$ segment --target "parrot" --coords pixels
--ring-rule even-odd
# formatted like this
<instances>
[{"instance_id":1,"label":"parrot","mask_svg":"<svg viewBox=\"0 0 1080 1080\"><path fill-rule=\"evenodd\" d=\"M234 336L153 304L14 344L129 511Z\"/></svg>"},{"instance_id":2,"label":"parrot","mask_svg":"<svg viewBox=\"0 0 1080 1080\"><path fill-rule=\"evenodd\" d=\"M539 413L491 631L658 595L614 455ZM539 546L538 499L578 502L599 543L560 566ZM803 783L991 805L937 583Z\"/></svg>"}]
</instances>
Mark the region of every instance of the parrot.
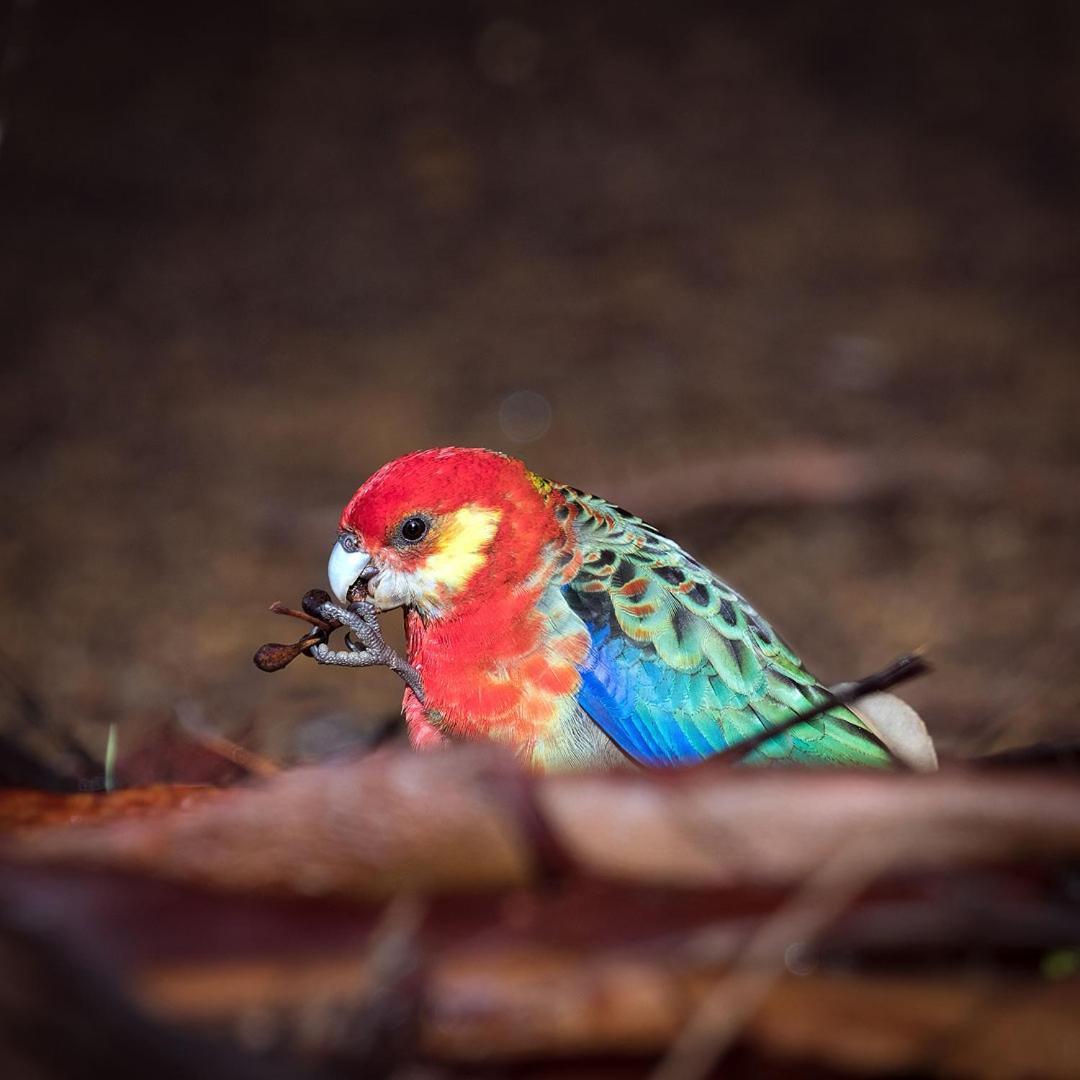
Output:
<instances>
[{"instance_id":1,"label":"parrot","mask_svg":"<svg viewBox=\"0 0 1080 1080\"><path fill-rule=\"evenodd\" d=\"M366 600L379 612L403 609L408 660L422 680L423 694L407 686L401 707L410 743L421 751L460 741L489 741L507 746L527 765L538 771L692 765L789 722L775 738L759 740L746 762L881 768L897 764L885 742L855 709L838 704L808 722L790 725L791 718L829 700L827 691L752 604L669 538L630 512L604 499L535 474L520 460L492 450L451 447L416 451L385 464L356 491L343 510L327 568L331 589L343 605ZM316 660L332 664L336 655L325 644L312 651Z\"/></svg>"}]
</instances>

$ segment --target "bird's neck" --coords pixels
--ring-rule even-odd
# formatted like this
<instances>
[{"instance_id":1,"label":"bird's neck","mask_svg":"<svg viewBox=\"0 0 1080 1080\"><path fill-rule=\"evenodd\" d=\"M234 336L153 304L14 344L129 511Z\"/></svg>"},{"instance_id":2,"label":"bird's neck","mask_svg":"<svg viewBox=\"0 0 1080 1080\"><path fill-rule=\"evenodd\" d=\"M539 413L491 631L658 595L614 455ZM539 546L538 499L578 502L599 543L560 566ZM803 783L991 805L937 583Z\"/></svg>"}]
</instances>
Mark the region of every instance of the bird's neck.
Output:
<instances>
[{"instance_id":1,"label":"bird's neck","mask_svg":"<svg viewBox=\"0 0 1080 1080\"><path fill-rule=\"evenodd\" d=\"M588 637L575 626L565 627L552 618L552 604L558 600L558 559L552 550L526 580L504 585L498 592L476 597L436 619L425 619L413 611L405 616L409 658L423 678L426 713L445 735L462 739L485 738L507 743L520 750L547 736L568 697L579 687L578 667L588 649Z\"/></svg>"}]
</instances>

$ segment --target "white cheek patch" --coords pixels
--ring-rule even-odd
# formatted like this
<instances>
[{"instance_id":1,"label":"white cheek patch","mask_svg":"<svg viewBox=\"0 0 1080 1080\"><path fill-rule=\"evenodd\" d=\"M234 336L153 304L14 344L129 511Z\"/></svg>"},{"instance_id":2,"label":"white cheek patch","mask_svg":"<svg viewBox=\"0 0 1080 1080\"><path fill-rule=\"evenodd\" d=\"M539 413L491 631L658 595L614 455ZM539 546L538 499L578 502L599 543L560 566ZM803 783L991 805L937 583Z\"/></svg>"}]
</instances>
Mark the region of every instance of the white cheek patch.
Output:
<instances>
[{"instance_id":1,"label":"white cheek patch","mask_svg":"<svg viewBox=\"0 0 1080 1080\"><path fill-rule=\"evenodd\" d=\"M369 587L371 595L376 607L381 610L389 610L399 607L416 605L419 598L415 575L402 571L387 568L380 571Z\"/></svg>"}]
</instances>

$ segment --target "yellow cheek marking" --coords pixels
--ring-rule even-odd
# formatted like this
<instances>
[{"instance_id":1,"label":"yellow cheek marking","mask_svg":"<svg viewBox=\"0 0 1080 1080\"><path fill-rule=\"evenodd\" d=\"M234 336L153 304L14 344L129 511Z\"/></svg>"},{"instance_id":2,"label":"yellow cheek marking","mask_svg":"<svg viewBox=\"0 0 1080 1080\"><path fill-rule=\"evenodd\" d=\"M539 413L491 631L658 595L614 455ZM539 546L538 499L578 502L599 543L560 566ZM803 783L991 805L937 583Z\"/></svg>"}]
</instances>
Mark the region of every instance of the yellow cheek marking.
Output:
<instances>
[{"instance_id":1,"label":"yellow cheek marking","mask_svg":"<svg viewBox=\"0 0 1080 1080\"><path fill-rule=\"evenodd\" d=\"M423 569L437 583L453 590L461 589L486 561L486 548L496 533L501 515L500 511L471 506L463 507L441 521L437 546L424 562Z\"/></svg>"}]
</instances>

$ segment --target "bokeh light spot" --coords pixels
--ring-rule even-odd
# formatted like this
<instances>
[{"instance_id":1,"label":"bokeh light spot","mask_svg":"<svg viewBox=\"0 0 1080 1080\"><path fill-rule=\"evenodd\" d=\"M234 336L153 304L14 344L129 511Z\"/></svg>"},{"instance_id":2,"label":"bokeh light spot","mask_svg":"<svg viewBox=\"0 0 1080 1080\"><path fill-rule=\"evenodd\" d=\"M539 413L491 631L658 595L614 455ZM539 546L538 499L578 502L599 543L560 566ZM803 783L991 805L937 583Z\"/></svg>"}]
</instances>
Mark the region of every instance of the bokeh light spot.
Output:
<instances>
[{"instance_id":1,"label":"bokeh light spot","mask_svg":"<svg viewBox=\"0 0 1080 1080\"><path fill-rule=\"evenodd\" d=\"M537 392L529 390L511 392L501 403L499 409L499 423L505 435L514 442L533 442L545 436L551 426L552 410L547 398Z\"/></svg>"}]
</instances>

